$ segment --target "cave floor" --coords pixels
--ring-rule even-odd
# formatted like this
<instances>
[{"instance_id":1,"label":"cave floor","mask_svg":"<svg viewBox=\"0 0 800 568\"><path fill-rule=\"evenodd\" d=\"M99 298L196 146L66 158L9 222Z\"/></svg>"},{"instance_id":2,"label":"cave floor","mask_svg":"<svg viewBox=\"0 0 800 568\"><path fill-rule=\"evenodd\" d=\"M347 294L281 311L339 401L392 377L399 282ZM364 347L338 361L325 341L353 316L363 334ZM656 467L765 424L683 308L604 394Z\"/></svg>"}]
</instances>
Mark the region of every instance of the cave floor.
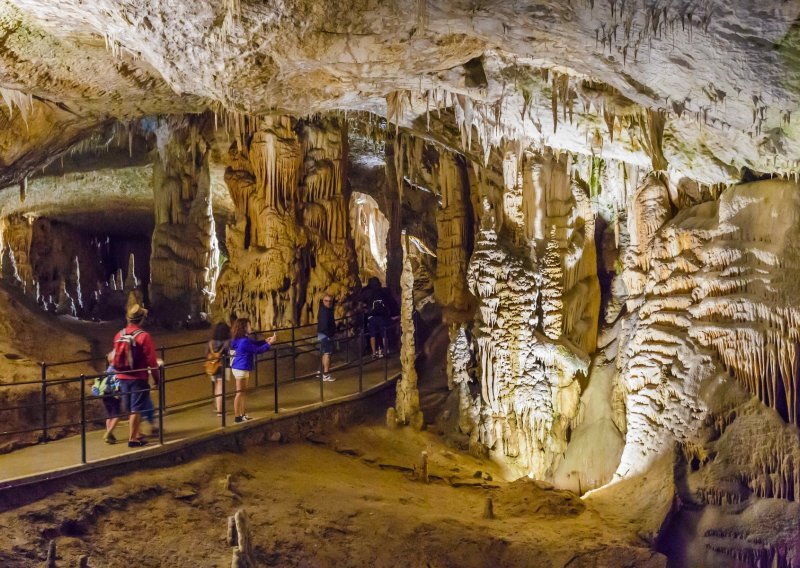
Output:
<instances>
[{"instance_id":1,"label":"cave floor","mask_svg":"<svg viewBox=\"0 0 800 568\"><path fill-rule=\"evenodd\" d=\"M565 566L663 566L663 558L649 550L626 523L571 494L531 480L505 481L501 467L449 447L433 434L409 429L390 430L376 423L326 434L321 444L302 443L261 445L241 453L221 453L164 469L135 472L94 488L72 488L43 500L0 515L0 564L10 568L40 566L50 539L56 540L58 565L76 566L81 555L89 556L89 566L229 566L232 553L226 542L227 517L243 507L250 517L256 566ZM423 450L428 452L431 483L416 481L411 471ZM495 519L482 518L488 497L492 497ZM224 481L231 475L230 488Z\"/></svg>"}]
</instances>

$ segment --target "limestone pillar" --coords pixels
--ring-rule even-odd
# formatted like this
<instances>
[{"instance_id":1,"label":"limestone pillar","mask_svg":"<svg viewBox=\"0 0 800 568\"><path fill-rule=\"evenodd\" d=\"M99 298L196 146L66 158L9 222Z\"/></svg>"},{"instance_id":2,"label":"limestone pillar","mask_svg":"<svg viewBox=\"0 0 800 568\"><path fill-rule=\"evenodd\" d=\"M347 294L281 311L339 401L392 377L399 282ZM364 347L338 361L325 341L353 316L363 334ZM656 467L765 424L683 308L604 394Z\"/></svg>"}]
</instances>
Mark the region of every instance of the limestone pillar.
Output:
<instances>
[{"instance_id":1,"label":"limestone pillar","mask_svg":"<svg viewBox=\"0 0 800 568\"><path fill-rule=\"evenodd\" d=\"M182 321L187 317L196 318L208 309L211 292L218 271L216 235L212 213L209 166L210 143L207 116L187 116L177 119L161 119L157 129L158 154L154 164L153 179L155 226L152 238L150 297L156 318L169 322Z\"/></svg>"},{"instance_id":2,"label":"limestone pillar","mask_svg":"<svg viewBox=\"0 0 800 568\"><path fill-rule=\"evenodd\" d=\"M400 279L401 289L401 347L400 356L402 369L401 378L397 385L396 414L398 422L405 424L415 423L422 424L417 415L420 413L419 396L417 385L418 378L415 365L416 357L415 334L413 314L414 309L413 300L414 277L406 238L402 240L403 268Z\"/></svg>"}]
</instances>

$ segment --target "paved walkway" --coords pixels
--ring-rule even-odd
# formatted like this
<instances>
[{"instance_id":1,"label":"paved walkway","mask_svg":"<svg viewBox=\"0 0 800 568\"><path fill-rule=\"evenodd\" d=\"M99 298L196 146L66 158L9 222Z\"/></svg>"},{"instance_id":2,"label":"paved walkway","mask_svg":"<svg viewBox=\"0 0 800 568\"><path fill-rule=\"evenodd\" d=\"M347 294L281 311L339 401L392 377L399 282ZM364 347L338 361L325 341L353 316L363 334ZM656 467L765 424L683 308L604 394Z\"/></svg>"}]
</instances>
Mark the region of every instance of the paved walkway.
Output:
<instances>
[{"instance_id":1,"label":"paved walkway","mask_svg":"<svg viewBox=\"0 0 800 568\"><path fill-rule=\"evenodd\" d=\"M247 401L247 413L256 420L269 420L291 411L335 404L339 400L359 392L359 373L362 390L366 391L396 376L401 369L397 355L384 359L362 358L360 372L359 363L353 352L344 348L333 356L332 365L336 382L323 382L315 375L320 361L317 351L311 346L308 351L293 358L287 345L264 355L258 366L258 387L255 386L255 373L251 375ZM167 371L166 396L167 405L163 421L164 446L202 436L215 431L222 431L221 420L215 413L209 378L202 372L202 359ZM0 488L24 483L26 479L70 469L81 465L81 435L74 435L43 444L26 447L0 456ZM123 454L146 451L159 445L157 436L149 438L149 445L139 449L127 448L127 422L120 421L115 431L119 443L110 445L103 442L103 428L94 429L86 433L86 464L100 465ZM170 354L167 362L203 357L204 346L192 346ZM226 428L237 428L232 412L232 393L228 393ZM276 415L275 401L275 368L278 375L278 406ZM226 389L232 390L233 381L228 381ZM91 404L100 404L100 400L90 399ZM198 401L206 396L210 400Z\"/></svg>"}]
</instances>

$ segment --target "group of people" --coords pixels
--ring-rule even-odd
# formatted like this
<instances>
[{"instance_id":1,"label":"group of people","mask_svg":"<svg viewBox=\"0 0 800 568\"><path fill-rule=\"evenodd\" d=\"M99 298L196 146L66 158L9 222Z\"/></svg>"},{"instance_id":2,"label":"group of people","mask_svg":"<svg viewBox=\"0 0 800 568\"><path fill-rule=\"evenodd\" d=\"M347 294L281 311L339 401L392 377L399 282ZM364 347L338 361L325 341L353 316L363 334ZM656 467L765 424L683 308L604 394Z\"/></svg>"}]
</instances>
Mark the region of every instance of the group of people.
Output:
<instances>
[{"instance_id":1,"label":"group of people","mask_svg":"<svg viewBox=\"0 0 800 568\"><path fill-rule=\"evenodd\" d=\"M115 335L113 349L108 355L108 368L105 375L97 380L93 389L95 395L102 397L107 415L104 439L107 443L117 443L113 431L120 417L123 400L129 414L128 447L140 447L147 444L147 438L141 432L142 417L153 425L153 404L150 394L149 377L158 385L161 379L160 368L163 362L158 360L152 336L142 327L149 311L138 304L134 304L126 311L126 326ZM250 319L231 316L231 326L223 322L217 323L206 346L206 371L213 383L216 415L223 416L223 381L231 374L235 380L234 421L239 423L251 420L246 411L247 384L257 356L270 350L277 339L275 334L264 340L254 339ZM373 276L362 292L359 303L365 316L364 325L369 336L372 358L378 358L388 354L387 327L392 319L397 319L395 302L390 293ZM320 372L322 380L328 382L336 380L329 370L337 328L334 312L334 298L327 293L322 296L318 310L317 337L320 350ZM230 366L221 364L226 356ZM151 433L158 432L154 426Z\"/></svg>"}]
</instances>

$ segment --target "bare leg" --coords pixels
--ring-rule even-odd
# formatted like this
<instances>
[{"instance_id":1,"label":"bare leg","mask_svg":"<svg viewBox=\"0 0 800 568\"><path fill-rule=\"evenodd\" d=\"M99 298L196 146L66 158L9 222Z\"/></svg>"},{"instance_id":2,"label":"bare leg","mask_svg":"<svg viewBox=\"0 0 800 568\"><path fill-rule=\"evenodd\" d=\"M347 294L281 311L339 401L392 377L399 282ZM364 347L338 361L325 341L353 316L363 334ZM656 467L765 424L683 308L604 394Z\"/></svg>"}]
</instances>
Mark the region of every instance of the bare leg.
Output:
<instances>
[{"instance_id":1,"label":"bare leg","mask_svg":"<svg viewBox=\"0 0 800 568\"><path fill-rule=\"evenodd\" d=\"M371 351L373 355L376 353L376 339L373 335L372 337L371 335L370 340Z\"/></svg>"},{"instance_id":2,"label":"bare leg","mask_svg":"<svg viewBox=\"0 0 800 568\"><path fill-rule=\"evenodd\" d=\"M222 379L218 379L214 381L215 402L216 408L217 413L221 413L223 404L222 395Z\"/></svg>"},{"instance_id":3,"label":"bare leg","mask_svg":"<svg viewBox=\"0 0 800 568\"><path fill-rule=\"evenodd\" d=\"M247 379L236 379L236 394L234 400L234 412L235 416L243 416L245 413L245 406L247 382Z\"/></svg>"},{"instance_id":4,"label":"bare leg","mask_svg":"<svg viewBox=\"0 0 800 568\"><path fill-rule=\"evenodd\" d=\"M116 416L111 418L107 418L106 423L106 431L108 432L112 432L119 420L119 416Z\"/></svg>"},{"instance_id":5,"label":"bare leg","mask_svg":"<svg viewBox=\"0 0 800 568\"><path fill-rule=\"evenodd\" d=\"M129 441L134 442L138 440L140 433L141 414L137 412L135 413L131 413L129 419Z\"/></svg>"},{"instance_id":6,"label":"bare leg","mask_svg":"<svg viewBox=\"0 0 800 568\"><path fill-rule=\"evenodd\" d=\"M322 361L323 373L328 374L330 369L330 353L323 353L322 357Z\"/></svg>"}]
</instances>

